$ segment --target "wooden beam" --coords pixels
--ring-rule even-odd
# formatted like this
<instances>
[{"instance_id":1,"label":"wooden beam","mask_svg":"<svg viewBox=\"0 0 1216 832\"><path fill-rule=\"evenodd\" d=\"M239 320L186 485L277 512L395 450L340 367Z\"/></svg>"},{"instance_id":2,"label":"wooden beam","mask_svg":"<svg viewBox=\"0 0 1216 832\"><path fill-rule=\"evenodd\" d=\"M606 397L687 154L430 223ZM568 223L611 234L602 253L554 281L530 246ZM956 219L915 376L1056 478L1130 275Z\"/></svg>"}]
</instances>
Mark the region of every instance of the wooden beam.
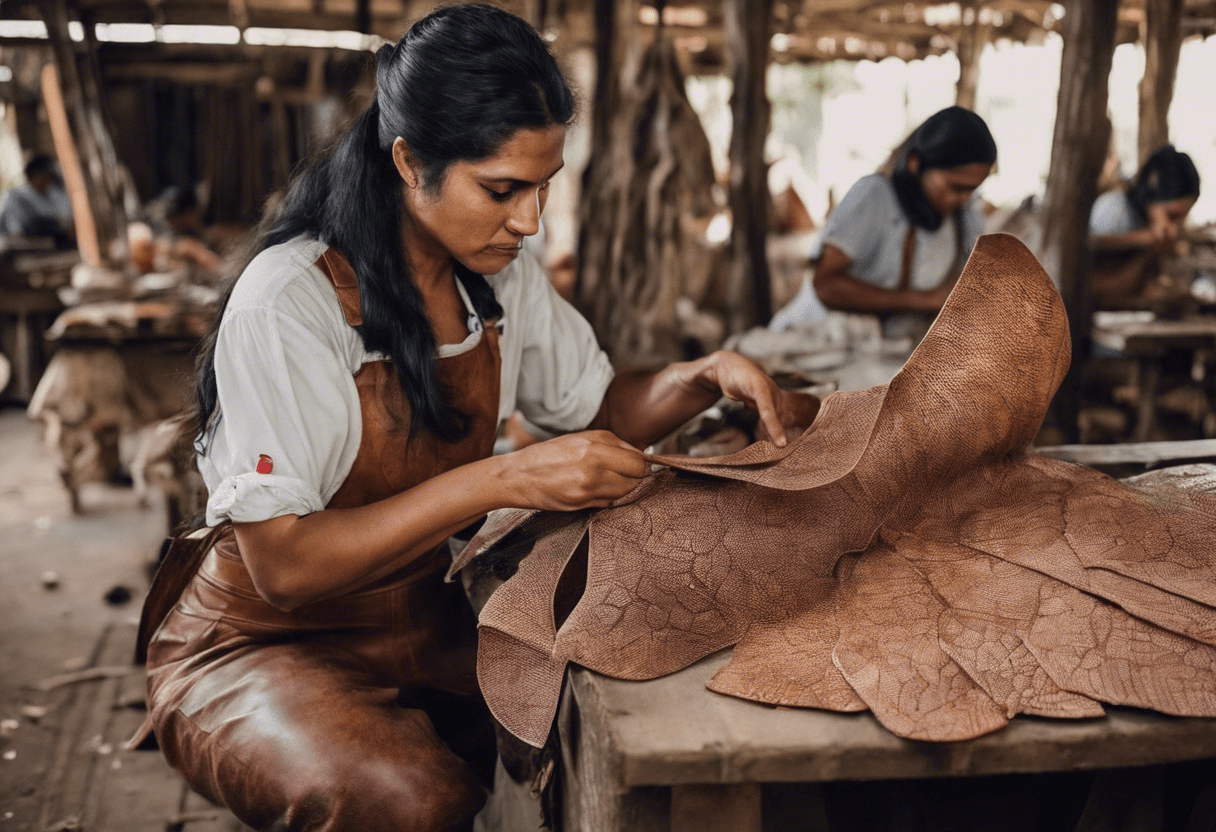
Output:
<instances>
[{"instance_id":1,"label":"wooden beam","mask_svg":"<svg viewBox=\"0 0 1216 832\"><path fill-rule=\"evenodd\" d=\"M1045 199L1041 260L1058 285L1066 306L1072 338L1072 364L1052 407L1067 441L1076 442L1080 401L1080 371L1089 351L1089 335L1092 325L1092 295L1089 283L1091 258L1087 243L1089 214L1097 194L1097 182L1105 156L1111 128L1107 114L1108 82L1114 50L1119 0L1069 0L1063 22L1063 52L1052 153Z\"/></svg>"},{"instance_id":2,"label":"wooden beam","mask_svg":"<svg viewBox=\"0 0 1216 832\"><path fill-rule=\"evenodd\" d=\"M724 30L731 61L734 87L732 94L732 133L729 151L730 170L728 199L732 214L731 259L728 280L728 307L730 311L729 329L735 333L766 322L772 317L771 285L766 252L769 227L770 199L764 150L771 124L771 107L766 88L773 23L774 0L726 0Z\"/></svg>"},{"instance_id":3,"label":"wooden beam","mask_svg":"<svg viewBox=\"0 0 1216 832\"><path fill-rule=\"evenodd\" d=\"M263 74L260 64L249 62L198 62L166 62L115 63L105 66L104 75L107 81L162 81L186 85L199 84L218 84L223 85L250 84Z\"/></svg>"},{"instance_id":4,"label":"wooden beam","mask_svg":"<svg viewBox=\"0 0 1216 832\"><path fill-rule=\"evenodd\" d=\"M1169 140L1167 117L1172 100L1182 40L1183 0L1145 0L1146 12L1145 21L1141 29L1145 52L1145 67L1139 90L1139 117L1138 140L1139 159L1143 162L1155 150Z\"/></svg>"}]
</instances>

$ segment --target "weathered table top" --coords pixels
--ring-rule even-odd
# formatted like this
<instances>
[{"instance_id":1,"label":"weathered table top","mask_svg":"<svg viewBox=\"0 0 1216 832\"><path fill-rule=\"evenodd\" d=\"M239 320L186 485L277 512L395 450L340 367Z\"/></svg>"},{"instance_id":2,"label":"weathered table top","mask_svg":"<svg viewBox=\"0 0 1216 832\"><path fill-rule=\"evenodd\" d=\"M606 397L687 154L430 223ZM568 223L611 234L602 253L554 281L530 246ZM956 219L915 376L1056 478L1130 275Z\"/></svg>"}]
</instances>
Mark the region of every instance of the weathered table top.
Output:
<instances>
[{"instance_id":1,"label":"weathered table top","mask_svg":"<svg viewBox=\"0 0 1216 832\"><path fill-rule=\"evenodd\" d=\"M677 673L651 681L630 682L611 679L582 668L570 669L571 689L585 718L604 724L607 747L603 748L621 789L655 785L750 783L988 775L1132 766L1216 757L1216 719L1182 719L1126 708L1109 708L1106 718L1072 721L1017 717L1004 730L966 742L928 743L900 739L883 728L870 713L842 714L806 709L776 708L706 691L704 684L730 657L729 649L706 658Z\"/></svg>"},{"instance_id":2,"label":"weathered table top","mask_svg":"<svg viewBox=\"0 0 1216 832\"><path fill-rule=\"evenodd\" d=\"M1158 318L1149 313L1100 313L1095 318L1092 336L1095 343L1129 354L1154 353L1168 347L1192 348L1216 345L1216 315L1198 315L1175 319Z\"/></svg>"}]
</instances>

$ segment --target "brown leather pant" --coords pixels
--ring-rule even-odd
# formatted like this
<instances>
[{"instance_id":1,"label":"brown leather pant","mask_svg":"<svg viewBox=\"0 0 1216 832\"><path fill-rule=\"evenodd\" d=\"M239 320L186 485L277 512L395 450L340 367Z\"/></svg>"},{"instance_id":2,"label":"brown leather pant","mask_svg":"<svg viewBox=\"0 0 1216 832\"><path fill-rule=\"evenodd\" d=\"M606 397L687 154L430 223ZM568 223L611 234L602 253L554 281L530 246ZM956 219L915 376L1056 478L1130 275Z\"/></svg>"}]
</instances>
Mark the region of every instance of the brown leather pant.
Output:
<instances>
[{"instance_id":1,"label":"brown leather pant","mask_svg":"<svg viewBox=\"0 0 1216 832\"><path fill-rule=\"evenodd\" d=\"M258 596L229 534L207 554L199 571L150 643L148 657L149 710L152 724L166 758L198 793L229 807L243 822L258 829L369 832L466 829L486 798L478 775L493 765L493 730L475 687L475 621L458 585L442 583L446 557L358 592L284 613L271 608ZM482 764L477 774L467 759Z\"/></svg>"}]
</instances>

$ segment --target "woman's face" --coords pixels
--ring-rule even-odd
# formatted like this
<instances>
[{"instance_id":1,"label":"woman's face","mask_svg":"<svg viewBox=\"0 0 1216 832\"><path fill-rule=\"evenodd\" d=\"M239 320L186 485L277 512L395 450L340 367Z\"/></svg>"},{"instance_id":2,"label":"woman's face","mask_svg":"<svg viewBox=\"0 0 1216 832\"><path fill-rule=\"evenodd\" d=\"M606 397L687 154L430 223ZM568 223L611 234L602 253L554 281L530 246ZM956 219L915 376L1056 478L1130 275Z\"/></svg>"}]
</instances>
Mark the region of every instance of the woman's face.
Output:
<instances>
[{"instance_id":1,"label":"woman's face","mask_svg":"<svg viewBox=\"0 0 1216 832\"><path fill-rule=\"evenodd\" d=\"M1178 239L1179 232L1189 212L1197 201L1197 197L1183 197L1173 200L1148 203L1146 211L1148 216L1149 224L1155 239L1167 242L1172 242Z\"/></svg>"},{"instance_id":2,"label":"woman's face","mask_svg":"<svg viewBox=\"0 0 1216 832\"><path fill-rule=\"evenodd\" d=\"M945 216L952 215L966 204L974 192L990 174L993 166L985 163L972 163L952 168L932 168L919 176L919 181L927 201L940 213Z\"/></svg>"},{"instance_id":3,"label":"woman's face","mask_svg":"<svg viewBox=\"0 0 1216 832\"><path fill-rule=\"evenodd\" d=\"M493 156L476 162L458 161L450 166L437 194L421 187L420 171L410 164L404 142L398 139L393 149L394 159L406 185L406 208L414 222L407 232L408 245L422 246L422 251L410 251L413 255L450 256L478 274L497 274L518 256L524 237L536 234L548 194L550 181L563 165L562 155L566 130L563 124L541 128L521 128L508 138Z\"/></svg>"}]
</instances>

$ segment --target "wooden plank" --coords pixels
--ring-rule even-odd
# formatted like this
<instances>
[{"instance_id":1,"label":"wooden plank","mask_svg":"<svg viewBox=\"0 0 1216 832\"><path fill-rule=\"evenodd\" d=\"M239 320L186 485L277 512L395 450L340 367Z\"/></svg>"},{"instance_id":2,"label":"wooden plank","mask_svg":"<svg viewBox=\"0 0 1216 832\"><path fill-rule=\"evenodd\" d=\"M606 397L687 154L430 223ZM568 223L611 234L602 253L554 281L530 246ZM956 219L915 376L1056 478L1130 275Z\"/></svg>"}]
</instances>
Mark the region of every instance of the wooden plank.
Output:
<instances>
[{"instance_id":1,"label":"wooden plank","mask_svg":"<svg viewBox=\"0 0 1216 832\"><path fill-rule=\"evenodd\" d=\"M596 783L615 783L620 791L640 786L753 782L766 783L952 776L972 776L1136 766L1216 757L1216 719L1183 719L1111 706L1107 718L1083 721L1036 720L1018 716L1004 730L972 741L952 743L916 743L894 736L868 714L842 714L802 709L776 708L705 691L704 684L730 658L730 651L721 651L675 674L645 682L617 681L578 667L570 672L570 685L580 710L572 728L593 738L595 753L585 755L583 765L609 767L586 778ZM567 714L563 735L572 722Z\"/></svg>"},{"instance_id":2,"label":"wooden plank","mask_svg":"<svg viewBox=\"0 0 1216 832\"><path fill-rule=\"evenodd\" d=\"M1216 343L1216 318L1193 318L1178 320L1164 320L1132 321L1117 324L1094 326L1093 337L1095 343L1129 354L1146 354L1157 355L1169 348L1198 348L1209 347Z\"/></svg>"},{"instance_id":3,"label":"wooden plank","mask_svg":"<svg viewBox=\"0 0 1216 832\"><path fill-rule=\"evenodd\" d=\"M761 785L754 783L737 784L683 785L672 787L671 814L671 832L761 832Z\"/></svg>"},{"instance_id":4,"label":"wooden plank","mask_svg":"<svg viewBox=\"0 0 1216 832\"><path fill-rule=\"evenodd\" d=\"M103 765L108 765L116 746L106 738L112 709L121 680L113 676L74 684L68 698L66 713L56 745L41 814L43 828L64 817L77 817L90 829L97 812L100 796L96 774ZM119 664L125 660L129 663L134 630L132 626L111 624L106 627L90 661L92 667L102 667ZM121 631L125 627L132 641L125 640Z\"/></svg>"},{"instance_id":5,"label":"wooden plank","mask_svg":"<svg viewBox=\"0 0 1216 832\"><path fill-rule=\"evenodd\" d=\"M606 711L595 686L577 686L572 675L571 682L564 691L557 718L561 740L561 760L563 780L562 812L565 828L582 832L616 832L623 829L632 832L669 832L670 788L629 787L623 782L619 755L614 752L615 743L608 733L611 729Z\"/></svg>"},{"instance_id":6,"label":"wooden plank","mask_svg":"<svg viewBox=\"0 0 1216 832\"><path fill-rule=\"evenodd\" d=\"M1126 443L1107 445L1063 445L1035 448L1034 453L1077 464L1092 466L1130 464L1159 465L1166 462L1175 463L1216 460L1216 439Z\"/></svg>"}]
</instances>

